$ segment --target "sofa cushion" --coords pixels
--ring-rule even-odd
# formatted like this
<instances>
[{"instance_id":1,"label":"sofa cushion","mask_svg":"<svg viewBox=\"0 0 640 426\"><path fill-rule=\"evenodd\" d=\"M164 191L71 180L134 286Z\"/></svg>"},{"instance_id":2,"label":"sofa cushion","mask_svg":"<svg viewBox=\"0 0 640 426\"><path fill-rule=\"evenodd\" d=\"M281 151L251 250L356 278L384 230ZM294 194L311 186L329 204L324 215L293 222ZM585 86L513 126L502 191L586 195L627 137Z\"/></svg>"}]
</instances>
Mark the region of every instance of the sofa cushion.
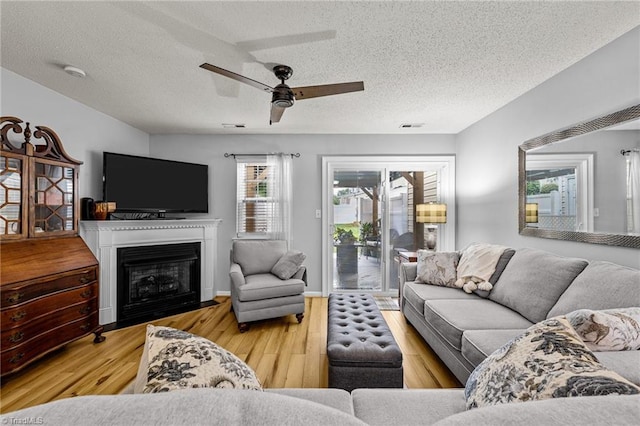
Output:
<instances>
[{"instance_id":1,"label":"sofa cushion","mask_svg":"<svg viewBox=\"0 0 640 426\"><path fill-rule=\"evenodd\" d=\"M640 306L640 293L639 289L640 277L640 270L602 261L593 261L577 276L573 282L560 297L557 302L548 313L548 317L563 315L579 309L590 309L599 310Z\"/></svg>"},{"instance_id":2,"label":"sofa cushion","mask_svg":"<svg viewBox=\"0 0 640 426\"><path fill-rule=\"evenodd\" d=\"M228 388L262 390L261 384L254 372L247 364L225 349L202 337L172 328L147 325L145 346L134 388L134 393L153 393L190 388Z\"/></svg>"},{"instance_id":3,"label":"sofa cushion","mask_svg":"<svg viewBox=\"0 0 640 426\"><path fill-rule=\"evenodd\" d=\"M269 273L273 267L278 261L287 251L286 241L278 240L237 240L233 242L232 256L233 263L240 264L244 276L262 273Z\"/></svg>"},{"instance_id":4,"label":"sofa cushion","mask_svg":"<svg viewBox=\"0 0 640 426\"><path fill-rule=\"evenodd\" d=\"M353 415L354 411L351 395L346 390L331 388L272 388L263 390L267 393L273 393L301 399L314 402L326 406L337 409L347 414Z\"/></svg>"},{"instance_id":5,"label":"sofa cushion","mask_svg":"<svg viewBox=\"0 0 640 426\"><path fill-rule=\"evenodd\" d=\"M550 310L574 279L586 267L587 262L581 259L561 257L550 253L539 250L525 248L517 250L507 265L500 278L490 293L489 299L508 307L514 310L532 322L538 322L546 318Z\"/></svg>"},{"instance_id":6,"label":"sofa cushion","mask_svg":"<svg viewBox=\"0 0 640 426\"><path fill-rule=\"evenodd\" d=\"M598 311L586 309L577 310L565 315L572 326L591 351L611 351L636 350L640 349L640 307L633 307Z\"/></svg>"},{"instance_id":7,"label":"sofa cushion","mask_svg":"<svg viewBox=\"0 0 640 426\"><path fill-rule=\"evenodd\" d=\"M479 364L491 354L514 338L522 334L527 329L506 329L502 330L467 330L463 332L461 344L461 352L465 359L475 366Z\"/></svg>"},{"instance_id":8,"label":"sofa cushion","mask_svg":"<svg viewBox=\"0 0 640 426\"><path fill-rule=\"evenodd\" d=\"M271 270L271 273L283 280L289 279L295 275L306 258L305 254L299 251L295 250L290 250L281 257L276 263Z\"/></svg>"},{"instance_id":9,"label":"sofa cushion","mask_svg":"<svg viewBox=\"0 0 640 426\"><path fill-rule=\"evenodd\" d=\"M297 279L282 280L270 273L258 274L246 276L246 284L238 288L238 297L241 302L250 301L296 295L300 294L304 292L304 281Z\"/></svg>"},{"instance_id":10,"label":"sofa cushion","mask_svg":"<svg viewBox=\"0 0 640 426\"><path fill-rule=\"evenodd\" d=\"M428 425L465 410L464 389L356 389L351 392L355 415L361 420L370 425Z\"/></svg>"},{"instance_id":11,"label":"sofa cushion","mask_svg":"<svg viewBox=\"0 0 640 426\"><path fill-rule=\"evenodd\" d=\"M461 351L461 341L463 332L467 330L508 329L528 328L532 323L517 313L492 301L474 296L474 299L442 300L429 300L425 301L424 314L425 319L454 349Z\"/></svg>"},{"instance_id":12,"label":"sofa cushion","mask_svg":"<svg viewBox=\"0 0 640 426\"><path fill-rule=\"evenodd\" d=\"M586 398L566 398L562 401L554 400L533 401L526 404L504 404L466 411L446 418L433 426L508 425L518 424L529 425L561 425L565 426L606 425L628 426L637 425L640 414L640 396L636 395L628 396L597 396Z\"/></svg>"},{"instance_id":13,"label":"sofa cushion","mask_svg":"<svg viewBox=\"0 0 640 426\"><path fill-rule=\"evenodd\" d=\"M533 326L486 358L472 373L465 386L465 394L468 409L499 404L523 402L554 398L607 395L625 395L640 394L640 389L616 373L605 368L585 345L564 316L545 320Z\"/></svg>"},{"instance_id":14,"label":"sofa cushion","mask_svg":"<svg viewBox=\"0 0 640 426\"><path fill-rule=\"evenodd\" d=\"M10 420L33 419L43 419L47 425L101 425L105 426L138 425L155 425L190 426L207 424L222 425L250 425L254 424L280 426L285 425L366 425L355 417L339 410L310 401L285 395L263 392L252 392L230 389L186 389L179 392L173 392L144 395L137 394L127 395L97 395L68 398L10 413L0 418L3 424L8 424Z\"/></svg>"},{"instance_id":15,"label":"sofa cushion","mask_svg":"<svg viewBox=\"0 0 640 426\"><path fill-rule=\"evenodd\" d=\"M474 300L478 298L475 295L466 293L456 288L452 288L428 285L412 282L406 282L403 287L403 297L406 303L410 303L421 315L424 315L424 304L425 300L440 299L465 299Z\"/></svg>"},{"instance_id":16,"label":"sofa cushion","mask_svg":"<svg viewBox=\"0 0 640 426\"><path fill-rule=\"evenodd\" d=\"M619 351L615 352L610 351L606 352L593 352L596 357L603 365L611 370L615 371L628 380L637 385L640 386L640 351Z\"/></svg>"},{"instance_id":17,"label":"sofa cushion","mask_svg":"<svg viewBox=\"0 0 640 426\"><path fill-rule=\"evenodd\" d=\"M417 273L416 282L440 286L451 287L455 286L459 254L456 252L435 252L427 250L418 250L417 261Z\"/></svg>"}]
</instances>

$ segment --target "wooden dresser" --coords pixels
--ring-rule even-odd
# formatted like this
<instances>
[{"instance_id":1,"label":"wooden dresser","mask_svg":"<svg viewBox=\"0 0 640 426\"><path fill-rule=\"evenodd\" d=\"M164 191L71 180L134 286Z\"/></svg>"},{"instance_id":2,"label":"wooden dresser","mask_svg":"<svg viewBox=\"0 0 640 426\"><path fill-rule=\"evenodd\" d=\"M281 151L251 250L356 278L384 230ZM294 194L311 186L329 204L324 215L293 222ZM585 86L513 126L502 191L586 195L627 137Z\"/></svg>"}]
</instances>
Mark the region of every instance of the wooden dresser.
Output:
<instances>
[{"instance_id":1,"label":"wooden dresser","mask_svg":"<svg viewBox=\"0 0 640 426\"><path fill-rule=\"evenodd\" d=\"M42 139L44 143L32 144L30 125L15 117L1 117L0 198L0 375L5 375L19 370L48 353L90 333L95 333L95 344L106 339L101 335L103 328L99 323L99 303L98 262L82 239L77 234L78 227L77 176L80 162L68 156L57 136L51 129L38 126L33 134L35 139ZM22 136L23 140L10 139L11 134Z\"/></svg>"},{"instance_id":2,"label":"wooden dresser","mask_svg":"<svg viewBox=\"0 0 640 426\"><path fill-rule=\"evenodd\" d=\"M1 245L2 271L0 280L1 312L1 375L15 371L49 352L58 348L71 341L95 332L94 342L104 341L98 319L98 263L79 236L55 239L34 241L29 240L6 243Z\"/></svg>"}]
</instances>

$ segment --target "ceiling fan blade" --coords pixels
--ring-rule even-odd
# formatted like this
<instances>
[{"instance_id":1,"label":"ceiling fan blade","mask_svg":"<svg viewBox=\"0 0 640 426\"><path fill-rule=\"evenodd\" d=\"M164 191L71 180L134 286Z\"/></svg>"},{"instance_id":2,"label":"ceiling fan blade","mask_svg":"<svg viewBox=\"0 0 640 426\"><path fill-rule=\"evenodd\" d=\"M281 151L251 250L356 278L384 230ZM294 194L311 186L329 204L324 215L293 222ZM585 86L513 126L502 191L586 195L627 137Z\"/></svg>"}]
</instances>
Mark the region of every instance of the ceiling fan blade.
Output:
<instances>
[{"instance_id":1,"label":"ceiling fan blade","mask_svg":"<svg viewBox=\"0 0 640 426\"><path fill-rule=\"evenodd\" d=\"M257 88L266 92L273 92L273 88L267 85L233 72L227 70L207 63L202 63L200 67L207 70L227 77L235 80L249 85Z\"/></svg>"},{"instance_id":2,"label":"ceiling fan blade","mask_svg":"<svg viewBox=\"0 0 640 426\"><path fill-rule=\"evenodd\" d=\"M360 82L354 82L333 84L312 86L300 87L291 88L296 99L299 100L317 97L333 95L358 91L364 91L364 84L361 80Z\"/></svg>"},{"instance_id":3,"label":"ceiling fan blade","mask_svg":"<svg viewBox=\"0 0 640 426\"><path fill-rule=\"evenodd\" d=\"M279 107L272 103L271 107L270 124L277 123L279 122L285 110L285 108L283 108Z\"/></svg>"}]
</instances>

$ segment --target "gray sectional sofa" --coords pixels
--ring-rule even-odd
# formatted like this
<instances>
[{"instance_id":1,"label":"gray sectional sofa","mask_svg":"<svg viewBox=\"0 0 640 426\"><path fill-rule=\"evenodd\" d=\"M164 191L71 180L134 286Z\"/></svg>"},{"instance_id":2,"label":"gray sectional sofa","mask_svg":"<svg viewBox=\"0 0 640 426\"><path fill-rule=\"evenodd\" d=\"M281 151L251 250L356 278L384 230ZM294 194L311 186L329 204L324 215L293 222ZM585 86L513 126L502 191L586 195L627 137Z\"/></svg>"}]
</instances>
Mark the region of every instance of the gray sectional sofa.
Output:
<instances>
[{"instance_id":1,"label":"gray sectional sofa","mask_svg":"<svg viewBox=\"0 0 640 426\"><path fill-rule=\"evenodd\" d=\"M264 391L221 389L190 389L154 394L129 394L70 398L6 414L0 417L2 424L18 424L85 425L163 424L178 425L213 424L228 425L342 425L359 424L382 425L493 425L530 424L595 425L637 425L640 418L640 395L558 398L522 403L510 403L466 410L464 388L452 389L355 389L350 393L341 389L269 389ZM407 318L463 384L475 366L495 350L536 322L581 308L600 309L640 306L640 271L606 262L587 262L581 259L563 258L540 250L520 249L505 261L491 280L495 285L490 293L468 294L459 289L415 283L416 263L403 264L401 271L402 310ZM596 352L601 362L636 384L640 384L640 351Z\"/></svg>"},{"instance_id":2,"label":"gray sectional sofa","mask_svg":"<svg viewBox=\"0 0 640 426\"><path fill-rule=\"evenodd\" d=\"M135 394L75 397L49 403L0 416L1 424L94 425L237 425L384 425L510 425L514 424L567 425L636 425L640 414L640 395L622 396L600 396L576 398L564 398L523 403L511 403L465 411L464 389L356 389L352 393L339 389L270 389L263 392L249 390L215 389L199 388L152 394Z\"/></svg>"},{"instance_id":3,"label":"gray sectional sofa","mask_svg":"<svg viewBox=\"0 0 640 426\"><path fill-rule=\"evenodd\" d=\"M640 306L640 270L601 261L588 262L582 259L563 257L536 249L524 248L516 250L492 278L494 286L490 292L477 292L469 294L457 288L443 287L415 282L418 263L402 263L400 272L401 308L406 318L417 330L463 385L475 367L494 351L535 323L556 316L563 315L578 309L605 309L635 307ZM600 362L634 383L640 385L640 351L621 351L617 352L596 352Z\"/></svg>"}]
</instances>

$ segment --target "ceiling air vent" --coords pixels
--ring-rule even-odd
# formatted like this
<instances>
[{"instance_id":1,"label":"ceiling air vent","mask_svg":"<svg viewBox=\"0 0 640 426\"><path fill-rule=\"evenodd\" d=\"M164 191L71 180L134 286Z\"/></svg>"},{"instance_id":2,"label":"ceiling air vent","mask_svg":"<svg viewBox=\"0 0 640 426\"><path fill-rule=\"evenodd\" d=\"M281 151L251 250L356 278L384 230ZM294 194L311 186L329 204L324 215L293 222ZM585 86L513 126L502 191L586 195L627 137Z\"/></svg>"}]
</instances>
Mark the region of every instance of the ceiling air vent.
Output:
<instances>
[{"instance_id":1,"label":"ceiling air vent","mask_svg":"<svg viewBox=\"0 0 640 426\"><path fill-rule=\"evenodd\" d=\"M222 127L225 128L245 128L246 126L247 125L243 124L225 123L222 123Z\"/></svg>"},{"instance_id":2,"label":"ceiling air vent","mask_svg":"<svg viewBox=\"0 0 640 426\"><path fill-rule=\"evenodd\" d=\"M404 123L399 126L401 128L418 128L423 127L425 123Z\"/></svg>"}]
</instances>

